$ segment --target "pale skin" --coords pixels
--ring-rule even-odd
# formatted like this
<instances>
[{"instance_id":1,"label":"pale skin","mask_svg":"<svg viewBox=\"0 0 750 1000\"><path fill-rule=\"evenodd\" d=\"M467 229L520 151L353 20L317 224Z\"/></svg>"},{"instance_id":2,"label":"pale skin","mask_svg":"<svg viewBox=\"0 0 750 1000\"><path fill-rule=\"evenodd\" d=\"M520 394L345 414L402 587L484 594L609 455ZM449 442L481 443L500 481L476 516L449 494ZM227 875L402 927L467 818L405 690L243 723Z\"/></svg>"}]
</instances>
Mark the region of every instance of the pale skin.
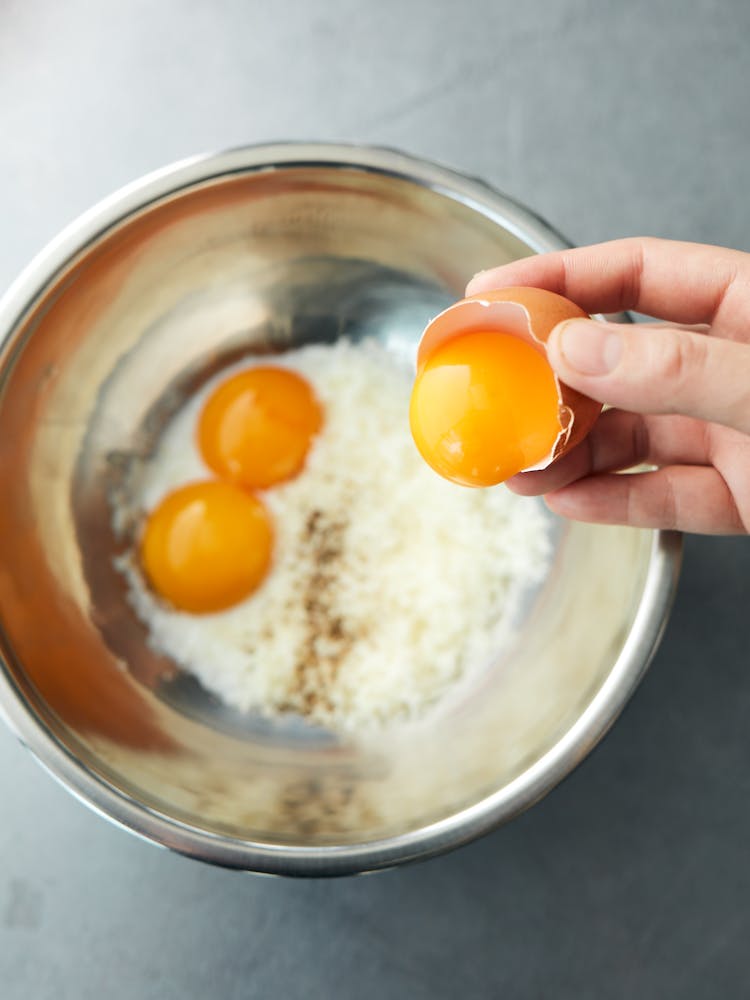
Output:
<instances>
[{"instance_id":1,"label":"pale skin","mask_svg":"<svg viewBox=\"0 0 750 1000\"><path fill-rule=\"evenodd\" d=\"M514 285L541 287L568 297L589 313L609 313L631 309L659 319L662 323L627 325L575 319L556 326L548 342L548 359L562 381L609 406L584 441L544 471L523 473L508 481L509 488L520 495L543 495L550 509L570 519L712 534L747 534L750 530L750 254L723 248L639 237L532 257L478 274L468 285L467 294ZM642 464L656 466L655 470L616 474Z\"/></svg>"}]
</instances>

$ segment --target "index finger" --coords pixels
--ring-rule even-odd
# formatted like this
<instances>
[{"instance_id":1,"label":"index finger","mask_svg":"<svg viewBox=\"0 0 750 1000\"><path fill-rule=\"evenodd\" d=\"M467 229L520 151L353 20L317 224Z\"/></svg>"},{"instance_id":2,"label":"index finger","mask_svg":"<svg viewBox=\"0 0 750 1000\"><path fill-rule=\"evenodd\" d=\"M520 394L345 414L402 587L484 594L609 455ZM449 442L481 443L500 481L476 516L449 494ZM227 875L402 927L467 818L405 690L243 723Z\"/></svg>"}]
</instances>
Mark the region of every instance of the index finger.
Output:
<instances>
[{"instance_id":1,"label":"index finger","mask_svg":"<svg viewBox=\"0 0 750 1000\"><path fill-rule=\"evenodd\" d=\"M520 285L544 288L568 297L588 313L607 313L631 309L677 323L712 323L726 313L727 335L746 333L750 318L750 254L719 247L650 238L629 238L595 245L525 258L476 275L466 288L469 295L496 288ZM730 300L737 307L735 317L729 307Z\"/></svg>"}]
</instances>

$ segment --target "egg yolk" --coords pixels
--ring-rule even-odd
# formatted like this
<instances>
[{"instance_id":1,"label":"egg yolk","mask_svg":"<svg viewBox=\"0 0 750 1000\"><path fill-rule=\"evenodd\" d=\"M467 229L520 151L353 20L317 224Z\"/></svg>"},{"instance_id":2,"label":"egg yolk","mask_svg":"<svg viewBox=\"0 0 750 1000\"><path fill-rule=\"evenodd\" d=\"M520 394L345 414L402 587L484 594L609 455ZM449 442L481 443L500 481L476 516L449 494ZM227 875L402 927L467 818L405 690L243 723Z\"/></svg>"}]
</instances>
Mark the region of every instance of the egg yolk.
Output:
<instances>
[{"instance_id":1,"label":"egg yolk","mask_svg":"<svg viewBox=\"0 0 750 1000\"><path fill-rule=\"evenodd\" d=\"M295 476L302 468L313 438L322 425L322 409L311 387L302 377L286 369L271 367L256 367L236 374L220 384L208 398L200 414L197 433L199 448L208 466L219 475L248 488L265 488Z\"/></svg>"},{"instance_id":2,"label":"egg yolk","mask_svg":"<svg viewBox=\"0 0 750 1000\"><path fill-rule=\"evenodd\" d=\"M204 613L222 610L242 600L258 587L268 570L271 555L272 533L270 518L263 504L254 496L229 483L218 481L206 481L188 484L168 494L148 517L141 542L141 559L147 578L155 591L176 608L197 613Z\"/></svg>"},{"instance_id":3,"label":"egg yolk","mask_svg":"<svg viewBox=\"0 0 750 1000\"><path fill-rule=\"evenodd\" d=\"M461 485L482 487L494 485L540 462L549 455L561 430L558 393L552 370L543 354L525 341L511 334L478 330L459 335L438 347L419 370L413 389L410 407L410 424L415 443L425 460L442 476Z\"/></svg>"}]
</instances>

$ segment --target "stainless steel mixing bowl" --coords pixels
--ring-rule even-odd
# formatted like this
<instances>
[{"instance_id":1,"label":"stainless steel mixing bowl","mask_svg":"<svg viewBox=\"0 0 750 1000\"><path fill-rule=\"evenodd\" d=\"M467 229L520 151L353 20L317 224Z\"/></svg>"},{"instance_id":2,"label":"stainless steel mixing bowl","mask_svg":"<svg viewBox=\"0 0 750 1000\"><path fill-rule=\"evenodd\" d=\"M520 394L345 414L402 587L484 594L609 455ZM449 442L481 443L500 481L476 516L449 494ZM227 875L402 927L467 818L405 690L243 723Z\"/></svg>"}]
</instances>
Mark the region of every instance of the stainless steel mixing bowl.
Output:
<instances>
[{"instance_id":1,"label":"stainless steel mixing bowl","mask_svg":"<svg viewBox=\"0 0 750 1000\"><path fill-rule=\"evenodd\" d=\"M370 870L436 853L475 837L524 809L568 773L612 723L644 671L661 635L676 579L680 545L674 534L556 523L552 573L526 609L519 642L476 673L477 678L424 724L375 738L340 740L291 720L275 723L229 711L149 648L112 564L129 527L113 523L112 506L180 401L213 370L243 354L280 351L302 342L378 336L402 359L410 358L424 322L461 293L468 278L482 268L564 243L534 215L476 181L387 150L314 145L280 145L239 150L180 163L134 183L95 207L63 232L24 272L0 304L0 650L0 705L11 727L51 773L94 809L155 842L200 859L248 870L312 875Z\"/></svg>"}]
</instances>

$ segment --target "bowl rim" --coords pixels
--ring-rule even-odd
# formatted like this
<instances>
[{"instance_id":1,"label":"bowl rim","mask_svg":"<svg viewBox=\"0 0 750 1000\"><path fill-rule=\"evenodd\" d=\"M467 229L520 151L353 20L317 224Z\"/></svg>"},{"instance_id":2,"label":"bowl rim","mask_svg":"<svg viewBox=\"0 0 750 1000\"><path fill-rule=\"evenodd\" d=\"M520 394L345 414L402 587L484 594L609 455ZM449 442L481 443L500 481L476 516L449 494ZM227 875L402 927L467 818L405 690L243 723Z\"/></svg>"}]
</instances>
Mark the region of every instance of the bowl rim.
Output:
<instances>
[{"instance_id":1,"label":"bowl rim","mask_svg":"<svg viewBox=\"0 0 750 1000\"><path fill-rule=\"evenodd\" d=\"M19 690L0 652L0 716L46 771L93 811L148 841L190 857L226 867L272 874L320 876L362 873L432 856L469 842L520 814L565 778L601 740L626 705L648 667L664 631L677 586L682 554L682 535L676 531L653 531L648 569L632 627L613 668L584 711L546 753L504 787L452 815L413 830L381 839L352 844L304 846L242 840L201 830L158 811L117 789L72 755L35 714ZM482 181L429 161L385 147L331 143L284 142L237 147L219 153L195 155L158 169L114 191L70 223L33 258L0 300L0 372L14 331L63 267L120 222L167 196L227 176L284 169L321 167L391 176L431 190L478 211L522 241L535 253L567 248L571 245L537 214Z\"/></svg>"}]
</instances>

